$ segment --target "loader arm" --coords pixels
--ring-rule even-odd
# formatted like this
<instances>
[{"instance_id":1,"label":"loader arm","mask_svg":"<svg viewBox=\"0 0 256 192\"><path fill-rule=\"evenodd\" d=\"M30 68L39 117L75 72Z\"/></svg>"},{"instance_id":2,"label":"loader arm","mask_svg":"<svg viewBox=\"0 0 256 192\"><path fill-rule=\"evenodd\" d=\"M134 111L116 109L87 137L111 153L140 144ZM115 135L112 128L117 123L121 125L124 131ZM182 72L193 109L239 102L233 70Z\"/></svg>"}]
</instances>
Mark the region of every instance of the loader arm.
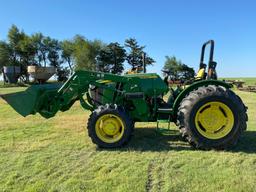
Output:
<instances>
[{"instance_id":1,"label":"loader arm","mask_svg":"<svg viewBox=\"0 0 256 192\"><path fill-rule=\"evenodd\" d=\"M85 71L78 71L73 74L65 84L58 90L57 97L61 102L57 105L59 105L57 109L56 110L66 111L67 110L72 106L75 101L80 100L82 107L89 110L93 110L95 107L92 102L92 100L90 96L88 91L90 85L100 87L106 90L110 90L114 92L124 93L123 92L110 86L106 86L106 85L97 81L102 81L106 80L115 82L124 83L128 81L129 80L125 77L112 74L97 72Z\"/></svg>"},{"instance_id":2,"label":"loader arm","mask_svg":"<svg viewBox=\"0 0 256 192\"><path fill-rule=\"evenodd\" d=\"M65 111L69 109L75 102L75 101L80 100L82 106L86 109L93 110L91 99L88 90L90 85L100 86L106 89L112 89L113 91L117 91L112 87L104 86L104 84L100 84L97 80L107 80L117 82L127 82L128 78L112 74L108 74L99 72L83 71L76 71L63 85L59 84L37 85L33 85L26 90L22 92L14 93L3 95L2 94L2 98L15 110L24 117L33 114L39 113L46 118L50 118L54 116L59 111ZM87 97L84 99L83 97Z\"/></svg>"}]
</instances>

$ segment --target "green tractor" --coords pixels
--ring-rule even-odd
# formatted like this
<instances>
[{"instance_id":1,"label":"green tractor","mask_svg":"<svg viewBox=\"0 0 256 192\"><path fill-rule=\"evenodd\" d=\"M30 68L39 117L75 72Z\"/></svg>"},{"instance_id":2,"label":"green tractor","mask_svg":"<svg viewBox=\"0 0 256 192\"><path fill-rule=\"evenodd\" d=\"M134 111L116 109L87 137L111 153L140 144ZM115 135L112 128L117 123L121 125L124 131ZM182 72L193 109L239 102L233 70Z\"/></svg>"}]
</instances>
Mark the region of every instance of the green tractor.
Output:
<instances>
[{"instance_id":1,"label":"green tractor","mask_svg":"<svg viewBox=\"0 0 256 192\"><path fill-rule=\"evenodd\" d=\"M67 111L75 102L79 100L83 109L91 111L87 126L89 135L94 143L100 147L109 148L119 147L129 142L133 133L135 122L157 122L161 120L165 120L169 122L173 122L179 127L182 137L194 147L198 149L226 149L236 144L243 131L246 130L246 125L248 118L246 113L247 109L240 98L231 89L230 85L222 81L217 81L216 67L217 63L213 61L214 44L212 40L205 43L202 48L202 53L199 72L189 85L177 88L169 97L168 102L163 99L164 95L168 94L169 90L168 82L155 73L147 73L129 74L121 76L117 75L97 72L85 71L77 71L63 84L33 85L23 92L1 95L18 113L25 117L25 116L38 113L46 118L51 118L59 111ZM204 58L205 48L210 44L210 57L208 65L204 64Z\"/></svg>"}]
</instances>

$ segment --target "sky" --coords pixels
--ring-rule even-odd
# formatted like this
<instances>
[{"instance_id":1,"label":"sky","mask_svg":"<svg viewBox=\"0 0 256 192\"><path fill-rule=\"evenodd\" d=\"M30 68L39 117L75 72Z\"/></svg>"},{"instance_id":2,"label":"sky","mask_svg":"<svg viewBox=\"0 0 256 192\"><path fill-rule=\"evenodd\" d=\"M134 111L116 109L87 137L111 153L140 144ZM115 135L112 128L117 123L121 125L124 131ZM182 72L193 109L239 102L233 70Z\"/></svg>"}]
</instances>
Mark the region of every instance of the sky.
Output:
<instances>
[{"instance_id":1,"label":"sky","mask_svg":"<svg viewBox=\"0 0 256 192\"><path fill-rule=\"evenodd\" d=\"M199 66L199 62L201 47L204 42L210 39L215 40L215 55L214 57L218 64L216 69L220 77L256 77L256 1L252 0L26 0L0 0L1 11L0 12L0 40L6 40L8 30L13 23L28 34L39 32L61 40L70 39L78 33L91 40L95 39L99 39L107 43L114 42L124 43L125 39L132 37L136 38L141 45L146 45L146 52L157 61L153 66L148 68L148 72L154 72L161 73L165 60L165 56L175 56L183 62L197 70Z\"/></svg>"}]
</instances>

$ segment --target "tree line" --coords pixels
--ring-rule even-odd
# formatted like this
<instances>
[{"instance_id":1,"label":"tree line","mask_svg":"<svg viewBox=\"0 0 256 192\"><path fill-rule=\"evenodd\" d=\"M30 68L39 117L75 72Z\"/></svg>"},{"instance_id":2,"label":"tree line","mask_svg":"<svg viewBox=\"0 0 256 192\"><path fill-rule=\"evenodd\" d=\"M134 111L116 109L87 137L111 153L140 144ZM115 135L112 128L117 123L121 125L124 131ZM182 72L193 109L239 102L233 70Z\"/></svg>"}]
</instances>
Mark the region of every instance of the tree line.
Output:
<instances>
[{"instance_id":1,"label":"tree line","mask_svg":"<svg viewBox=\"0 0 256 192\"><path fill-rule=\"evenodd\" d=\"M54 38L45 35L39 32L29 35L22 30L20 30L17 26L13 25L8 31L7 40L3 41L0 41L0 69L4 66L20 66L23 76L28 77L27 70L27 66L33 65L36 66L51 66L56 67L58 80L63 82L75 70L95 70L108 73L119 74L123 73L124 69L124 63L126 63L133 69L143 65L143 60L142 55L145 54L146 56L144 59L146 66L155 64L155 60L146 54L145 50L145 46L141 46L135 38L126 39L124 45L122 45L117 42L105 43L100 40L89 40L80 35L76 35L72 39L60 41ZM194 72L193 69L179 61L174 57L168 57L167 55L164 69L169 69L171 72L171 76L176 79L181 78L190 78L194 76Z\"/></svg>"},{"instance_id":2,"label":"tree line","mask_svg":"<svg viewBox=\"0 0 256 192\"><path fill-rule=\"evenodd\" d=\"M105 43L100 40L89 40L79 34L69 40L60 41L56 39L46 36L41 33L35 33L31 35L26 34L24 31L20 30L17 26L13 25L8 32L7 41L0 41L0 68L4 66L21 66L23 76L24 75L28 75L26 73L27 66L31 65L40 66L52 66L57 68L57 75L59 80L63 79L75 70L81 69L88 70L95 70L103 72L107 72L117 74L121 74L124 70L124 63L126 62L133 68L142 65L142 55L144 52L145 46L140 46L135 38L128 38L123 46L117 42ZM146 55L145 62L146 65L152 65L155 61L150 57Z\"/></svg>"}]
</instances>

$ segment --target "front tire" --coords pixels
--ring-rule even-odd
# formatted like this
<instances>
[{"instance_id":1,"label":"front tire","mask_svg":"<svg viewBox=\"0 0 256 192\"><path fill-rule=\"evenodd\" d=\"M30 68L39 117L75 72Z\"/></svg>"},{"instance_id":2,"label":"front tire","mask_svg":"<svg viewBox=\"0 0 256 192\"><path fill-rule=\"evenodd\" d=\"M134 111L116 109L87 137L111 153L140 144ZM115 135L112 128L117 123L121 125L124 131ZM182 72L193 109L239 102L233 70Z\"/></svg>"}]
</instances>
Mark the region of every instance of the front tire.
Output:
<instances>
[{"instance_id":1,"label":"front tire","mask_svg":"<svg viewBox=\"0 0 256 192\"><path fill-rule=\"evenodd\" d=\"M206 87L201 87L196 90L191 92L181 103L179 108L178 117L178 122L182 136L186 140L194 147L200 149L227 149L236 144L241 134L246 128L246 123L247 119L246 108L239 97L232 91L221 86L210 85Z\"/></svg>"},{"instance_id":2,"label":"front tire","mask_svg":"<svg viewBox=\"0 0 256 192\"><path fill-rule=\"evenodd\" d=\"M134 128L134 124L133 122L123 108L119 107L115 105L106 105L104 106L100 106L95 110L93 111L88 120L88 125L87 125L89 136L90 136L93 143L94 143L100 147L107 148L111 148L120 147L129 142L130 139Z\"/></svg>"}]
</instances>

